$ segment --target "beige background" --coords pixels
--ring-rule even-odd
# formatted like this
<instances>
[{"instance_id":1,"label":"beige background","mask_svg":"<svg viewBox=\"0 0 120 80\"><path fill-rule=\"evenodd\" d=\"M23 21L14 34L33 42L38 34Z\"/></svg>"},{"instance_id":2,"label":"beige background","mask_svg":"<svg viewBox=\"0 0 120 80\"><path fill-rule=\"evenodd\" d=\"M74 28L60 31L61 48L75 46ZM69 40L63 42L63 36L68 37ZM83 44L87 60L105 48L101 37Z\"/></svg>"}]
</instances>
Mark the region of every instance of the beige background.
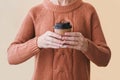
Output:
<instances>
[{"instance_id":1,"label":"beige background","mask_svg":"<svg viewBox=\"0 0 120 80\"><path fill-rule=\"evenodd\" d=\"M30 80L32 76L33 72L33 65L34 63L33 58L21 64L17 65L9 65L7 61L7 51L6 53L9 44L10 44L11 41L13 41L16 34L19 29L20 25L21 24L24 17L28 11L32 6L41 2L40 0L0 0L0 80ZM105 67L97 67L96 65L92 64L91 75L91 80L120 80L120 75L119 77L120 71L120 55L119 51L120 39L120 8L120 0L86 0L95 6L97 11L99 15L102 26L107 42L111 49L112 53L112 57L110 62L108 66L104 68Z\"/></svg>"}]
</instances>

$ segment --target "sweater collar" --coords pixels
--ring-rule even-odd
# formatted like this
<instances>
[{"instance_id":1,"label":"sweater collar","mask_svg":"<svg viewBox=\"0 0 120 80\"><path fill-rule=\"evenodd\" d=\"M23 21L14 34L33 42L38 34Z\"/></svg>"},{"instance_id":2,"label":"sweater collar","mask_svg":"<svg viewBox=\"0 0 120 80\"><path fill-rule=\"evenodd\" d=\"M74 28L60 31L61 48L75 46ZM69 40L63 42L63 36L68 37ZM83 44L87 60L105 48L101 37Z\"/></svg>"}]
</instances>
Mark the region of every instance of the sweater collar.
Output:
<instances>
[{"instance_id":1,"label":"sweater collar","mask_svg":"<svg viewBox=\"0 0 120 80\"><path fill-rule=\"evenodd\" d=\"M68 12L73 10L79 7L80 5L81 7L82 1L83 0L77 0L69 4L70 5L62 6L53 4L50 0L44 0L44 3L43 3L45 7L46 8L56 12Z\"/></svg>"}]
</instances>

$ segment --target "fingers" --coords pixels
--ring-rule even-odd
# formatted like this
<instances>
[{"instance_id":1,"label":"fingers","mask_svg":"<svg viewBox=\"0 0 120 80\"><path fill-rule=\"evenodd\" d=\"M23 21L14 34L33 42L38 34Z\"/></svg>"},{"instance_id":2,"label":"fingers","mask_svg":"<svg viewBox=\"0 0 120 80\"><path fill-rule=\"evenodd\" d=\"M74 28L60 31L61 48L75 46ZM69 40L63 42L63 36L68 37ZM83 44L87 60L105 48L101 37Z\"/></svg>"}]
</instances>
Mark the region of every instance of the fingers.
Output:
<instances>
[{"instance_id":1,"label":"fingers","mask_svg":"<svg viewBox=\"0 0 120 80\"><path fill-rule=\"evenodd\" d=\"M62 37L62 40L73 41L77 41L81 42L84 41L84 36L79 32L67 32L66 31L65 36Z\"/></svg>"},{"instance_id":2,"label":"fingers","mask_svg":"<svg viewBox=\"0 0 120 80\"><path fill-rule=\"evenodd\" d=\"M74 46L79 44L78 41L62 41L64 42L63 45L73 45Z\"/></svg>"},{"instance_id":3,"label":"fingers","mask_svg":"<svg viewBox=\"0 0 120 80\"><path fill-rule=\"evenodd\" d=\"M63 35L62 40L73 41L79 41L79 38L77 37L70 37L66 36L64 37Z\"/></svg>"},{"instance_id":4,"label":"fingers","mask_svg":"<svg viewBox=\"0 0 120 80\"><path fill-rule=\"evenodd\" d=\"M83 35L79 32L67 32L63 35L68 36L72 36L77 37Z\"/></svg>"},{"instance_id":5,"label":"fingers","mask_svg":"<svg viewBox=\"0 0 120 80\"><path fill-rule=\"evenodd\" d=\"M62 42L59 40L61 40L61 36L57 34L50 31L47 31L46 33L38 37L37 44L39 48L59 48L59 45L60 47Z\"/></svg>"},{"instance_id":6,"label":"fingers","mask_svg":"<svg viewBox=\"0 0 120 80\"><path fill-rule=\"evenodd\" d=\"M64 44L66 45L62 45L65 47L79 50L83 51L87 49L88 48L84 45L88 42L85 42L85 39L83 35L79 32L67 32L64 34L66 35L61 38L64 40Z\"/></svg>"},{"instance_id":7,"label":"fingers","mask_svg":"<svg viewBox=\"0 0 120 80\"><path fill-rule=\"evenodd\" d=\"M44 36L45 44L45 48L60 48L61 47L63 42L62 43L61 36L61 35L55 33L50 31L47 31L46 34L45 38Z\"/></svg>"},{"instance_id":8,"label":"fingers","mask_svg":"<svg viewBox=\"0 0 120 80\"><path fill-rule=\"evenodd\" d=\"M47 35L55 38L60 39L62 38L62 36L56 33L49 31L46 32Z\"/></svg>"},{"instance_id":9,"label":"fingers","mask_svg":"<svg viewBox=\"0 0 120 80\"><path fill-rule=\"evenodd\" d=\"M55 37L48 36L44 39L49 42L49 41L53 43L62 44L63 44L62 40L54 38Z\"/></svg>"},{"instance_id":10,"label":"fingers","mask_svg":"<svg viewBox=\"0 0 120 80\"><path fill-rule=\"evenodd\" d=\"M55 43L48 41L46 43L46 48L59 48L63 45Z\"/></svg>"}]
</instances>

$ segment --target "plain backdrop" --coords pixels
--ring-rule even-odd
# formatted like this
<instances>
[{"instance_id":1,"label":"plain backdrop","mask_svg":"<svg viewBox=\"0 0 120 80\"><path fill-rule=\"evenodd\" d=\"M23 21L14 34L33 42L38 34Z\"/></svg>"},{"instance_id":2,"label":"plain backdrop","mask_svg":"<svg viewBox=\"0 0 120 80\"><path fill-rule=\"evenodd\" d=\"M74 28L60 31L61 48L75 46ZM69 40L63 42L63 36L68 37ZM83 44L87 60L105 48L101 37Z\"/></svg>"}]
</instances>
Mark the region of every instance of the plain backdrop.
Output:
<instances>
[{"instance_id":1,"label":"plain backdrop","mask_svg":"<svg viewBox=\"0 0 120 80\"><path fill-rule=\"evenodd\" d=\"M17 65L9 65L7 59L7 49L9 45L14 39L19 29L23 19L24 19L24 17L27 13L31 7L37 4L41 3L41 1L39 0L0 0L0 80L31 80L31 78L33 74L34 64L34 58L32 58L25 62L21 64ZM112 53L111 59L109 65L106 67L99 67L95 65L92 62L91 67L91 80L120 80L120 74L119 76L120 70L120 49L119 44L120 46L120 0L86 0L86 1L91 3L96 9L98 13L101 23L104 34L107 42L111 49Z\"/></svg>"}]
</instances>

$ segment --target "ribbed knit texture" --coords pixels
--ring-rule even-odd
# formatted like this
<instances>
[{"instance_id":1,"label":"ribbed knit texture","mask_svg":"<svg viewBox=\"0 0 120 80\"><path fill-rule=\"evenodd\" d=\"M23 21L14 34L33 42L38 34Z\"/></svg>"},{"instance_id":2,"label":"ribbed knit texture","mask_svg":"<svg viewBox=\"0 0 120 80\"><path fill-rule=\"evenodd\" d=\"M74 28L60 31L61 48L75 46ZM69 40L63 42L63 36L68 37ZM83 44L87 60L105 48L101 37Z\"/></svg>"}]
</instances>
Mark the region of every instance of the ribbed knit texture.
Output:
<instances>
[{"instance_id":1,"label":"ribbed knit texture","mask_svg":"<svg viewBox=\"0 0 120 80\"><path fill-rule=\"evenodd\" d=\"M110 60L111 54L110 50L106 43L101 27L99 19L97 14L93 6L80 0L77 0L66 6L62 6L56 5L49 1L50 0L45 0L43 3L31 8L24 20L18 33L15 39L11 44L8 49L8 60L10 64L18 64L24 62L30 58L34 56L35 58L35 67L34 71L33 80L90 80L90 61L94 63L99 66L106 66ZM73 49L65 48L67 49L53 49L49 48L45 49L40 49L37 45L37 41L38 37L45 33L47 31L54 31L54 30L53 26L57 23L62 22L60 21L65 21L69 22L72 26L72 31L75 32L81 32L85 37L88 41L88 48L86 52L82 53L81 51Z\"/></svg>"}]
</instances>

